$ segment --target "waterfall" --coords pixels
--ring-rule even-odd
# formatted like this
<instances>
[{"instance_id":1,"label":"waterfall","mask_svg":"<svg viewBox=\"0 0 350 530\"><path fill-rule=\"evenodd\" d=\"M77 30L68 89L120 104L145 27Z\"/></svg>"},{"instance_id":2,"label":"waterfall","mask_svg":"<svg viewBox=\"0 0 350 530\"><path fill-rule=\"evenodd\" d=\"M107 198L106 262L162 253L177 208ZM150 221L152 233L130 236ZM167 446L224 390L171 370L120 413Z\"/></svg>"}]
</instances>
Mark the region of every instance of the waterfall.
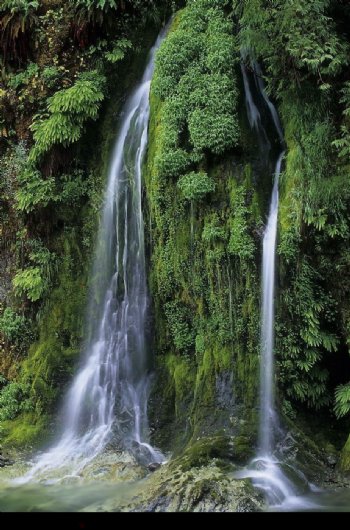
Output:
<instances>
[{"instance_id":1,"label":"waterfall","mask_svg":"<svg viewBox=\"0 0 350 530\"><path fill-rule=\"evenodd\" d=\"M163 460L163 455L149 444L148 435L147 407L149 388L149 362L146 337L148 312L148 298L146 277L141 182L142 163L147 143L149 112L149 93L156 52L166 32L166 27L159 36L152 50L141 82L125 104L109 170L92 277L92 286L87 317L90 333L79 369L66 396L62 417L62 429L58 442L41 456L23 480L27 481L49 471L65 468L76 474L101 452L111 439L121 447L131 451L142 463L159 462Z\"/></svg>"},{"instance_id":2,"label":"waterfall","mask_svg":"<svg viewBox=\"0 0 350 530\"><path fill-rule=\"evenodd\" d=\"M274 307L275 285L275 262L277 230L278 206L278 183L284 151L282 151L277 159L269 213L268 219L263 238L262 271L261 345L261 354L260 387L261 391L260 406L260 426L259 430L260 436L260 448L261 456L265 457L271 454L273 448L272 437L275 426L274 387Z\"/></svg>"},{"instance_id":3,"label":"waterfall","mask_svg":"<svg viewBox=\"0 0 350 530\"><path fill-rule=\"evenodd\" d=\"M262 267L261 339L260 364L260 403L259 426L259 445L257 455L246 469L236 475L252 478L254 485L263 491L266 495L269 505L283 509L312 506L310 502L301 496L291 479L287 475L292 476L305 484L306 480L301 472L282 462L278 457L275 436L278 425L278 421L274 398L274 338L275 316L275 271L279 191L279 180L284 154L284 144L283 133L277 111L265 92L261 69L255 62L252 66L252 74L249 76L245 65L242 60L241 66L245 93L246 108L250 127L257 133L262 159L266 161L272 158L274 165L274 177L269 212L263 238ZM271 123L274 127L279 145L277 155L272 151L273 139L268 139L266 126L263 122L263 110L265 116L269 116Z\"/></svg>"}]
</instances>

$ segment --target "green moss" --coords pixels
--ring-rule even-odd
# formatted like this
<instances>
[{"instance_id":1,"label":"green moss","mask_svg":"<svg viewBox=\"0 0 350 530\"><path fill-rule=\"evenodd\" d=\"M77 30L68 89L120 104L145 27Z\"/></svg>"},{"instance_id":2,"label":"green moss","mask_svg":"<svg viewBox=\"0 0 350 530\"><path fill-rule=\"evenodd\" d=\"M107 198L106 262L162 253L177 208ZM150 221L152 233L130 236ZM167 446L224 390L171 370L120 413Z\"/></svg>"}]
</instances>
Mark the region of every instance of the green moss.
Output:
<instances>
[{"instance_id":1,"label":"green moss","mask_svg":"<svg viewBox=\"0 0 350 530\"><path fill-rule=\"evenodd\" d=\"M46 432L48 418L44 414L39 417L34 413L26 413L21 415L14 420L9 420L2 423L2 442L4 446L18 448L24 448L36 444L41 441Z\"/></svg>"},{"instance_id":2,"label":"green moss","mask_svg":"<svg viewBox=\"0 0 350 530\"><path fill-rule=\"evenodd\" d=\"M260 289L256 264L252 258L258 255L260 244L258 233L265 204L258 190L253 188L257 173L251 163L244 164L231 153L218 159L202 158L193 169L207 175L213 184L211 193L198 202L193 199L188 205L176 186L181 173L168 178L158 165L158 155L170 138L165 132L168 118L167 99L163 102L152 89L148 152L144 168L147 203L146 218L148 250L150 257L150 287L154 305L155 337L154 347L159 377L174 401L164 424L164 430L169 430L169 420L175 432L183 430L183 437L173 436L173 440L167 439L172 449L178 452L180 446L202 434L215 432L227 425L228 430L236 433L243 429L238 425L232 426L228 417L239 407L242 415L249 422L256 422L256 417L252 412L257 400ZM157 417L156 398L153 398L150 413L152 422L157 422L157 440L167 438L160 434L163 426ZM236 238L235 245L243 251L238 254L230 251L229 240L234 229ZM228 401L220 397L220 392L231 397ZM154 392L162 392L160 384L156 384ZM160 75L156 65L155 80ZM164 365L168 373L165 378Z\"/></svg>"},{"instance_id":3,"label":"green moss","mask_svg":"<svg viewBox=\"0 0 350 530\"><path fill-rule=\"evenodd\" d=\"M216 459L216 465L220 464L221 460L221 466L227 467L227 463L233 456L233 447L232 440L227 436L222 434L220 435L208 437L195 441L188 446L180 457L174 459L170 464L171 468L175 470L179 468L185 472L191 469L208 465L212 459Z\"/></svg>"},{"instance_id":4,"label":"green moss","mask_svg":"<svg viewBox=\"0 0 350 530\"><path fill-rule=\"evenodd\" d=\"M242 407L240 413L251 422L256 422L251 410L256 405L259 331L259 302L260 296L257 266L253 259L259 255L260 240L258 235L264 204L260 193L253 184L257 179L257 168L248 163L241 163L249 158L248 150L241 156L229 151L218 159L203 153L198 157L198 151L188 140L185 126L177 141L172 131L178 117L186 121L187 111L179 101L173 109L167 93L170 81L164 70L171 72L171 56L167 65L161 61L168 45L176 55L177 38L187 47L183 37L172 37L180 26L176 24L170 31L170 41L160 55L152 85L148 153L144 168L145 186L147 198L146 229L150 264L149 279L154 308L156 364L160 380L156 384L155 393L161 392L162 380L174 402L163 428L169 430L169 419L175 431L184 430L181 445L202 434L217 432L226 424L228 429L236 434L242 427L230 425L229 417L237 407ZM193 171L180 178L181 173L170 175L165 173L159 157L172 150L174 138L180 147L185 149L191 162ZM200 174L210 181L210 193L193 193L201 184L195 180ZM234 55L230 74L234 85L238 84ZM151 421L157 421L158 432L162 431L162 423L154 418L155 411L151 406ZM179 438L175 436L171 448L179 449ZM167 360L167 374L165 377L163 357ZM210 30L219 32L220 23ZM220 394L231 396L227 401ZM185 418L180 418L180 411Z\"/></svg>"},{"instance_id":5,"label":"green moss","mask_svg":"<svg viewBox=\"0 0 350 530\"><path fill-rule=\"evenodd\" d=\"M286 400L285 410L293 415L293 403L300 402L317 409L331 404L333 391L329 368L330 364L329 358L336 353L342 357L342 343L346 340L347 332L335 323L342 320L335 315L348 304L340 293L339 286L332 281L335 263L339 260L350 233L348 223L341 212L346 210L347 193L341 184L343 171L339 165L334 166L332 162L331 142L333 129L328 116L320 109L327 104L322 93L316 93L310 86L299 91L287 90L281 94L281 114L285 128L285 133L288 149L280 187L279 230L279 242L278 246L280 281L279 302L277 306L277 345L279 368L279 383ZM336 189L342 190L336 205L333 201L337 194ZM347 282L345 273L340 280L344 289ZM340 375L334 375L332 380L338 380ZM340 382L345 382L341 375Z\"/></svg>"},{"instance_id":6,"label":"green moss","mask_svg":"<svg viewBox=\"0 0 350 530\"><path fill-rule=\"evenodd\" d=\"M81 270L82 257L74 235L66 235L63 243L59 243L64 249L65 253L61 263L58 284L47 301L39 325L39 341L31 346L28 356L22 364L18 382L30 389L27 397L28 405L34 411L29 415L20 415L13 423L8 423L5 429L6 435L3 443L31 443L44 427L48 412L52 412L53 408L71 376L73 364L76 360L80 350L80 344L83 334L83 316L86 303L86 270Z\"/></svg>"},{"instance_id":7,"label":"green moss","mask_svg":"<svg viewBox=\"0 0 350 530\"><path fill-rule=\"evenodd\" d=\"M193 392L194 374L193 366L191 364L188 360L179 358L172 355L166 357L166 365L170 375L173 379L176 396L176 401L180 402L186 399L191 392Z\"/></svg>"},{"instance_id":8,"label":"green moss","mask_svg":"<svg viewBox=\"0 0 350 530\"><path fill-rule=\"evenodd\" d=\"M341 452L341 456L339 464L341 471L349 473L350 471L350 436L349 436L347 441Z\"/></svg>"}]
</instances>

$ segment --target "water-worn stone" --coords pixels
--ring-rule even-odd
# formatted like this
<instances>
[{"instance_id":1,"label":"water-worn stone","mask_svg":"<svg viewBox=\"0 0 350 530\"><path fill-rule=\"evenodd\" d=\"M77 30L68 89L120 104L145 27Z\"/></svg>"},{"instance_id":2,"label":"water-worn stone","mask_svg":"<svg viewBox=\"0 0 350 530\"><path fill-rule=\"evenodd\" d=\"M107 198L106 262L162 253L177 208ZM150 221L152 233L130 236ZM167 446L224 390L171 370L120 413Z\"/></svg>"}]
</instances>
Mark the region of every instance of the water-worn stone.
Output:
<instances>
[{"instance_id":1,"label":"water-worn stone","mask_svg":"<svg viewBox=\"0 0 350 530\"><path fill-rule=\"evenodd\" d=\"M10 466L14 464L14 461L2 455L0 455L0 467Z\"/></svg>"},{"instance_id":2,"label":"water-worn stone","mask_svg":"<svg viewBox=\"0 0 350 530\"><path fill-rule=\"evenodd\" d=\"M161 465L159 462L154 462L150 463L147 467L150 472L153 472L158 469Z\"/></svg>"},{"instance_id":3,"label":"water-worn stone","mask_svg":"<svg viewBox=\"0 0 350 530\"><path fill-rule=\"evenodd\" d=\"M253 488L249 480L241 480L235 479L219 467L214 460L210 464L197 468L193 468L184 472L179 465L174 467L173 463L163 465L156 474L150 476L148 480L143 482L143 488L133 497L131 501L122 506L115 507L114 510L123 511L172 512L182 511L191 512L222 512L261 511L264 505L263 496Z\"/></svg>"}]
</instances>

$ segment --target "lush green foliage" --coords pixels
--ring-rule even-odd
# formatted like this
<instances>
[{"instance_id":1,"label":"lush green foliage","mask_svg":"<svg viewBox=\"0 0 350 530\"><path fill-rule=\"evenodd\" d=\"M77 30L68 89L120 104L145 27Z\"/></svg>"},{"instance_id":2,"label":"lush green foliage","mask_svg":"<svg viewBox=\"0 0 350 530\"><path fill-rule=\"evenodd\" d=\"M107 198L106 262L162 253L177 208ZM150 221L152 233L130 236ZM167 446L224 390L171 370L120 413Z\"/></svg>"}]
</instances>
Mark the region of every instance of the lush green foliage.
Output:
<instances>
[{"instance_id":1,"label":"lush green foliage","mask_svg":"<svg viewBox=\"0 0 350 530\"><path fill-rule=\"evenodd\" d=\"M174 344L177 350L181 352L185 352L193 348L194 342L194 332L193 327L191 324L192 319L187 306L175 301L173 302L168 302L164 308L167 320Z\"/></svg>"},{"instance_id":2,"label":"lush green foliage","mask_svg":"<svg viewBox=\"0 0 350 530\"><path fill-rule=\"evenodd\" d=\"M147 0L85 1L68 2L64 0L46 2L6 0L0 3L0 62L2 70L0 89L0 200L1 263L6 263L6 271L1 268L0 308L7 307L0 317L1 352L0 370L8 383L1 406L5 410L1 434L9 443L23 444L34 439L47 421L46 414L56 404L78 355L82 336L82 316L87 288L85 276L89 266L111 143L115 136L115 123L126 93L139 77L147 52L171 2ZM98 119L110 87L110 110L103 126L92 122ZM13 398L13 410L8 413L8 402ZM26 390L21 398L19 389L12 383ZM25 401L34 405L26 408Z\"/></svg>"},{"instance_id":3,"label":"lush green foliage","mask_svg":"<svg viewBox=\"0 0 350 530\"><path fill-rule=\"evenodd\" d=\"M14 342L18 343L21 339L24 334L25 334L28 323L25 317L17 314L14 310L10 308L6 308L0 318L0 331L5 338L10 342Z\"/></svg>"},{"instance_id":4,"label":"lush green foliage","mask_svg":"<svg viewBox=\"0 0 350 530\"><path fill-rule=\"evenodd\" d=\"M2 51L1 63L6 63L7 60L17 60L21 62L22 57L27 57L29 49L26 50L24 45L30 31L34 25L37 19L36 11L39 7L39 1L35 0L3 0L0 5L0 48Z\"/></svg>"},{"instance_id":5,"label":"lush green foliage","mask_svg":"<svg viewBox=\"0 0 350 530\"><path fill-rule=\"evenodd\" d=\"M39 267L28 267L23 270L21 269L17 272L13 280L13 283L16 293L20 294L24 294L33 302L37 301L43 296L45 292L47 287L44 279L42 275Z\"/></svg>"},{"instance_id":6,"label":"lush green foliage","mask_svg":"<svg viewBox=\"0 0 350 530\"><path fill-rule=\"evenodd\" d=\"M81 136L85 121L89 119L96 119L101 102L104 98L103 87L106 79L96 71L90 71L81 75L72 87L58 91L54 95L49 101L48 106L49 117L45 118L37 118L31 126L35 142L30 154L30 161L35 163L56 144L62 144L66 146L77 141Z\"/></svg>"},{"instance_id":7,"label":"lush green foliage","mask_svg":"<svg viewBox=\"0 0 350 530\"><path fill-rule=\"evenodd\" d=\"M126 39L120 39L120 40L114 43L113 42L113 47L110 51L105 53L105 57L109 62L114 63L119 61L123 59L127 50L131 48L132 48L132 42Z\"/></svg>"},{"instance_id":8,"label":"lush green foliage","mask_svg":"<svg viewBox=\"0 0 350 530\"><path fill-rule=\"evenodd\" d=\"M20 187L16 193L17 209L28 213L39 206L46 207L52 197L55 182L53 178L43 179L41 173L37 170L29 166L23 170L22 174L20 174L18 179Z\"/></svg>"},{"instance_id":9,"label":"lush green foliage","mask_svg":"<svg viewBox=\"0 0 350 530\"><path fill-rule=\"evenodd\" d=\"M325 0L188 0L186 8L176 15L167 38L159 52L153 81L149 152L145 172L148 212L146 235L149 239L150 277L156 323L155 349L165 374L159 396L166 397L168 418L175 413L179 433L201 436L211 418L215 427L236 430L236 415L253 425L257 401L259 334L259 251L270 183L259 163L253 136L245 129L244 106L239 92L239 47L248 64L250 56L260 61L271 97L275 98L284 125L287 148L285 170L281 178L276 356L279 393L285 413L295 417L296 403L316 409L333 407L337 418L350 412L348 353L350 341L349 162L350 147L349 12L346 2ZM0 332L4 343L0 379L0 418L13 430L17 421L26 426L17 437L23 441L41 427L40 418L55 404L79 351L89 255L81 252L92 248L104 172L99 165L91 171L92 152L97 145L91 120L97 120L108 93L118 102L109 116L112 131L125 87L133 83L122 63L144 45L134 29L151 20L165 18L163 7L172 2L149 0L86 0L43 2L24 0L4 0L0 7L0 50L2 77L0 92L1 248L16 295L6 301L0 319ZM221 423L220 388L228 394L234 389L235 405ZM36 325L38 339L23 362ZM106 160L110 141L105 141L103 155Z\"/></svg>"},{"instance_id":10,"label":"lush green foliage","mask_svg":"<svg viewBox=\"0 0 350 530\"><path fill-rule=\"evenodd\" d=\"M228 15L229 2L202 1L188 2L187 7L176 16L167 38L158 54L151 92L150 142L145 170L151 255L150 282L155 308L155 344L158 366L164 368L155 394L165 401L153 413L158 422L164 421L167 439L171 437L169 418L173 418L176 440L199 436L207 429L231 428L225 407L221 410L218 400L219 388L229 397L233 391L240 405L242 417L249 418L245 428L252 425L250 411L256 404L259 337L259 295L256 258L260 243L258 231L261 221L261 209L251 188L251 167L236 163L237 144L241 131L237 113L238 99L238 73L232 20ZM239 255L227 244L231 239L242 237ZM244 161L253 145L244 145Z\"/></svg>"},{"instance_id":11,"label":"lush green foliage","mask_svg":"<svg viewBox=\"0 0 350 530\"><path fill-rule=\"evenodd\" d=\"M336 401L335 406L335 412L338 418L344 416L350 412L350 384L345 385L341 385L337 387L335 394Z\"/></svg>"},{"instance_id":12,"label":"lush green foliage","mask_svg":"<svg viewBox=\"0 0 350 530\"><path fill-rule=\"evenodd\" d=\"M250 0L246 1L234 0L234 10L240 18L240 39L243 47L252 51L258 58L263 58L267 65L271 83L278 94L292 86L296 88L310 76L315 76L320 89L327 90L331 87L329 83L332 76L339 74L348 63L348 57L349 45L343 35L336 31L336 23L330 15L332 4L331 0L316 0L312 2L305 0L278 0L274 2L266 2L262 0Z\"/></svg>"},{"instance_id":13,"label":"lush green foliage","mask_svg":"<svg viewBox=\"0 0 350 530\"><path fill-rule=\"evenodd\" d=\"M233 6L240 23L239 39L245 53L263 61L269 90L279 102L288 150L285 173L282 178L280 213L280 240L278 250L280 257L280 302L278 308L277 352L279 363L279 380L288 411L292 402L299 401L313 408L329 405L333 402L334 386L340 383L335 393L335 412L339 417L347 412L347 374L335 366L345 362L349 341L349 308L347 300L349 274L346 268L350 230L349 215L350 199L348 183L348 136L349 96L347 74L349 42L341 28L345 20L349 21L349 12L342 2L323 0L309 2L305 0L266 2L262 0L250 0L243 2L236 0Z\"/></svg>"},{"instance_id":14,"label":"lush green foliage","mask_svg":"<svg viewBox=\"0 0 350 530\"><path fill-rule=\"evenodd\" d=\"M197 173L192 171L191 173L184 175L180 178L178 182L178 186L186 199L191 200L198 200L203 198L210 192L214 191L215 187L215 183L210 179L206 173L202 172Z\"/></svg>"},{"instance_id":15,"label":"lush green foliage","mask_svg":"<svg viewBox=\"0 0 350 530\"><path fill-rule=\"evenodd\" d=\"M21 85L28 84L33 76L34 76L38 75L39 69L38 65L35 63L30 63L27 68L23 71L10 77L10 78L8 82L8 86L11 88L18 89Z\"/></svg>"},{"instance_id":16,"label":"lush green foliage","mask_svg":"<svg viewBox=\"0 0 350 530\"><path fill-rule=\"evenodd\" d=\"M24 412L30 410L32 405L28 399L28 387L18 383L13 382L8 384L0 390L0 421L9 420L14 419L19 413Z\"/></svg>"},{"instance_id":17,"label":"lush green foliage","mask_svg":"<svg viewBox=\"0 0 350 530\"><path fill-rule=\"evenodd\" d=\"M233 75L234 39L232 33L232 23L227 19L223 9L224 3L209 3L205 0L195 2L189 2L188 8L179 15L176 24L176 30L172 31L158 52L156 73L152 85L154 94L166 101L162 114L162 122L164 133L161 150L157 155L157 164L162 175L167 176L179 176L192 165L203 159L204 154L208 152L220 154L237 145L238 133L236 113L237 99L236 81Z\"/></svg>"},{"instance_id":18,"label":"lush green foliage","mask_svg":"<svg viewBox=\"0 0 350 530\"><path fill-rule=\"evenodd\" d=\"M248 260L253 258L255 253L255 243L250 233L248 222L250 212L248 207L246 205L246 197L249 192L246 187L239 187L235 192L233 200L233 209L231 221L231 226L230 237L228 247L230 254Z\"/></svg>"}]
</instances>

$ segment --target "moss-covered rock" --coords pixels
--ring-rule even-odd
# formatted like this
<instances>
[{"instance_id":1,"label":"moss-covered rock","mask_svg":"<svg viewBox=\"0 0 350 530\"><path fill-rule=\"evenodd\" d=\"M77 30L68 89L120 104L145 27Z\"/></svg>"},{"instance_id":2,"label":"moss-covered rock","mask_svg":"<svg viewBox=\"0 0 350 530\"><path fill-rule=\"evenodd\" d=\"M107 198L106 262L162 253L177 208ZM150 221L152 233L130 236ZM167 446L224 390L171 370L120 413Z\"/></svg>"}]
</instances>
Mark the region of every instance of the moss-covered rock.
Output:
<instances>
[{"instance_id":1,"label":"moss-covered rock","mask_svg":"<svg viewBox=\"0 0 350 530\"><path fill-rule=\"evenodd\" d=\"M350 435L346 443L341 452L340 463L340 470L348 474L350 473Z\"/></svg>"},{"instance_id":2,"label":"moss-covered rock","mask_svg":"<svg viewBox=\"0 0 350 530\"><path fill-rule=\"evenodd\" d=\"M265 505L261 495L252 487L249 480L238 480L222 470L214 459L209 464L185 470L179 459L175 468L173 463L164 465L145 481L142 488L134 497L132 501L116 508L120 511L174 512L242 512L261 511Z\"/></svg>"},{"instance_id":3,"label":"moss-covered rock","mask_svg":"<svg viewBox=\"0 0 350 530\"><path fill-rule=\"evenodd\" d=\"M149 259L149 281L153 304L155 372L155 381L149 408L154 444L177 455L190 443L222 433L238 437L236 446L241 454L250 455L256 439L256 413L258 390L260 288L259 268L262 219L267 207L266 197L271 186L271 167L260 160L258 140L248 127L242 93L240 98L238 88L242 83L236 55L230 57L231 63L222 67L235 90L233 119L241 140L229 143L219 156L208 148L201 151L188 136L185 123L191 119L192 103L186 105L171 78L172 64L181 59L185 62L177 74L179 85L189 83L189 76L195 84L203 59L217 37L226 40L229 22L221 17L224 6L205 3L199 5L191 4L175 18L156 64L151 90L151 108L148 151L144 168L146 237ZM203 41L201 51L181 47L187 37L183 29L192 17L201 21L191 29L198 41L205 30L210 32L210 42ZM174 167L171 175L164 171L162 159L180 149L184 151L191 167ZM210 92L199 101L205 111L214 95ZM215 25L209 22L208 13L215 18ZM186 54L192 54L189 68ZM209 64L213 71L219 65Z\"/></svg>"}]
</instances>

